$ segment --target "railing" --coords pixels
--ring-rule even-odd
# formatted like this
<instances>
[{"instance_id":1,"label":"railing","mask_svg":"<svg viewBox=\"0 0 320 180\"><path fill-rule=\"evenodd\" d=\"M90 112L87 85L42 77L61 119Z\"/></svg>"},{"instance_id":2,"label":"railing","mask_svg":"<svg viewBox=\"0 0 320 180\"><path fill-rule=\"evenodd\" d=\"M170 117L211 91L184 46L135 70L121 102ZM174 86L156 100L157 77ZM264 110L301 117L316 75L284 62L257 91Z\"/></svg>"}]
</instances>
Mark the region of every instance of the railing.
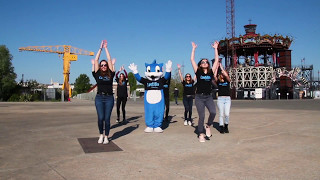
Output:
<instances>
[{"instance_id":1,"label":"railing","mask_svg":"<svg viewBox=\"0 0 320 180\"><path fill-rule=\"evenodd\" d=\"M91 92L87 93L77 94L78 95L74 98L85 100L90 100L94 101L96 94L96 92Z\"/></svg>"}]
</instances>

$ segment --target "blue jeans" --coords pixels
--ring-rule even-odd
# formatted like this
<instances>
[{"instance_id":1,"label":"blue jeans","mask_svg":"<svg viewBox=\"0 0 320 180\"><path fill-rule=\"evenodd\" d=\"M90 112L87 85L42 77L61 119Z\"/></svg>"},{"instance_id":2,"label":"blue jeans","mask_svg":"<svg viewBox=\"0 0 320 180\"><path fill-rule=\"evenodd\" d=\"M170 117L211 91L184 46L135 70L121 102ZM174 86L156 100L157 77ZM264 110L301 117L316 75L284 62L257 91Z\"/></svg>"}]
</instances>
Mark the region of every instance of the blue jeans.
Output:
<instances>
[{"instance_id":1,"label":"blue jeans","mask_svg":"<svg viewBox=\"0 0 320 180\"><path fill-rule=\"evenodd\" d=\"M185 120L191 121L192 112L193 100L193 96L183 96L183 102L185 110L184 115ZM188 115L189 112L189 117Z\"/></svg>"},{"instance_id":2,"label":"blue jeans","mask_svg":"<svg viewBox=\"0 0 320 180\"><path fill-rule=\"evenodd\" d=\"M112 111L114 104L114 99L113 95L101 95L97 94L95 100L95 104L98 117L98 123L99 133L102 134L103 134L103 122L104 124L105 135L108 136L110 131L110 119Z\"/></svg>"},{"instance_id":3,"label":"blue jeans","mask_svg":"<svg viewBox=\"0 0 320 180\"><path fill-rule=\"evenodd\" d=\"M229 118L231 103L231 98L228 96L220 96L220 98L219 96L217 100L217 104L219 111L219 125L222 126L225 124L229 124Z\"/></svg>"},{"instance_id":4,"label":"blue jeans","mask_svg":"<svg viewBox=\"0 0 320 180\"><path fill-rule=\"evenodd\" d=\"M206 95L196 94L195 97L195 103L198 113L199 117L198 126L198 133L200 134L205 132L204 127L205 109L206 107L209 111L209 115L207 123L208 126L211 126L215 117L216 113L215 103L214 103L212 95Z\"/></svg>"}]
</instances>

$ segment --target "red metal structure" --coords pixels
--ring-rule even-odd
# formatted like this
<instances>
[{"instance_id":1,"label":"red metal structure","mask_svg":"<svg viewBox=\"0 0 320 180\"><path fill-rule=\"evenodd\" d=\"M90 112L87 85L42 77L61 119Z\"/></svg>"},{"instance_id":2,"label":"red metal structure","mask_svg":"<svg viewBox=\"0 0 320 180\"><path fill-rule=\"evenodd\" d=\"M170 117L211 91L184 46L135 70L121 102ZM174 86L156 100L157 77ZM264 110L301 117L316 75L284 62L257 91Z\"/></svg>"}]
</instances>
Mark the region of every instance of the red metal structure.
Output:
<instances>
[{"instance_id":1,"label":"red metal structure","mask_svg":"<svg viewBox=\"0 0 320 180\"><path fill-rule=\"evenodd\" d=\"M227 38L232 39L235 37L235 13L234 4L234 0L226 0L226 30ZM230 59L233 59L234 62L235 58L234 56L235 54L235 50L233 46L231 44L230 48L228 47L227 51L230 51L230 57L229 55L228 57L229 53L227 53L226 62L226 68L231 67L228 65L232 64L230 62Z\"/></svg>"},{"instance_id":2,"label":"red metal structure","mask_svg":"<svg viewBox=\"0 0 320 180\"><path fill-rule=\"evenodd\" d=\"M220 40L219 49L219 54L224 56L225 60L226 66L236 68L241 67L252 66L256 67L261 66L267 66L275 68L281 67L285 67L288 71L291 70L291 51L289 48L293 40L293 39L287 36L285 38L281 35L274 35L272 36L268 34L262 35L256 33L256 29L257 25L251 23L244 26L246 34L238 37L226 38L224 40ZM284 77L280 77L280 87L281 95L284 94L290 93L290 97L292 94L292 82L290 78ZM229 57L233 57L233 61L229 61ZM234 48L234 51L229 51Z\"/></svg>"}]
</instances>

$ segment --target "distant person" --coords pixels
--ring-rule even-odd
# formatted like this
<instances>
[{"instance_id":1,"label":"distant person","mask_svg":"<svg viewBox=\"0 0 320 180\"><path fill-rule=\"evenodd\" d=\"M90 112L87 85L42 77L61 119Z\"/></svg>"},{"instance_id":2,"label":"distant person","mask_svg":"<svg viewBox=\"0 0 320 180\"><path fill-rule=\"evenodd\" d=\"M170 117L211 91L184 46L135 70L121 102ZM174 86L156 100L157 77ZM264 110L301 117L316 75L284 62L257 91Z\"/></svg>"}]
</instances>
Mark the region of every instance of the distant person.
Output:
<instances>
[{"instance_id":1,"label":"distant person","mask_svg":"<svg viewBox=\"0 0 320 180\"><path fill-rule=\"evenodd\" d=\"M116 122L119 123L120 121L120 105L122 108L123 119L122 123L125 124L127 123L126 117L126 113L125 108L127 100L128 94L127 84L128 80L128 76L124 66L121 66L120 70L116 73L116 82L118 83L117 86L117 99L116 103L117 109L117 118ZM121 73L119 72L123 71L125 73ZM120 73L120 75L119 77L119 73ZM121 105L122 103L122 107Z\"/></svg>"},{"instance_id":2,"label":"distant person","mask_svg":"<svg viewBox=\"0 0 320 180\"><path fill-rule=\"evenodd\" d=\"M210 64L207 58L202 58L197 64L194 59L195 53L197 46L194 42L192 42L191 63L197 78L196 92L195 97L195 103L198 113L199 117L198 126L198 134L200 142L205 142L205 137L212 137L211 133L210 126L213 125L213 121L215 117L216 113L215 104L213 100L212 94L212 81L214 76L213 72L214 72L218 65L218 61L215 61L211 70ZM219 42L215 41L212 45L215 51L215 59L219 59L218 48ZM206 125L204 125L205 111L205 106L209 111L209 117Z\"/></svg>"},{"instance_id":3,"label":"distant person","mask_svg":"<svg viewBox=\"0 0 320 180\"><path fill-rule=\"evenodd\" d=\"M170 99L169 93L170 85L171 77L171 73L170 71L170 75L169 79L166 80L163 86L164 97L165 103L165 109L164 122L169 122L169 118L168 117L169 113Z\"/></svg>"},{"instance_id":4,"label":"distant person","mask_svg":"<svg viewBox=\"0 0 320 180\"><path fill-rule=\"evenodd\" d=\"M192 125L192 118L191 120L192 112L193 101L195 94L194 81L191 76L192 75L188 73L185 75L185 79L184 80L181 71L181 67L179 64L177 65L181 82L183 86L183 104L185 109L184 114L184 125Z\"/></svg>"},{"instance_id":5,"label":"distant person","mask_svg":"<svg viewBox=\"0 0 320 180\"><path fill-rule=\"evenodd\" d=\"M110 118L114 104L113 88L112 87L113 83L113 79L115 75L114 69L115 59L111 60L110 54L107 48L107 41L105 40L101 42L100 47L94 60L92 60L92 74L96 81L98 90L95 99L95 104L98 117L98 126L100 135L98 141L99 144L103 143L104 144L108 144L109 140L108 138L110 130ZM104 60L99 61L100 55L103 48L105 49L108 61ZM104 132L103 134L103 130L105 130Z\"/></svg>"},{"instance_id":6,"label":"distant person","mask_svg":"<svg viewBox=\"0 0 320 180\"><path fill-rule=\"evenodd\" d=\"M177 87L175 87L174 90L174 96L176 105L178 105L178 101L179 91Z\"/></svg>"},{"instance_id":7,"label":"distant person","mask_svg":"<svg viewBox=\"0 0 320 180\"><path fill-rule=\"evenodd\" d=\"M223 67L221 63L219 63L219 68L220 72L214 74L218 74L219 75L215 76L215 80L218 87L218 93L217 104L219 111L219 130L221 134L228 133L229 133L228 124L229 126L229 117L231 104L230 89L230 78L228 74Z\"/></svg>"}]
</instances>

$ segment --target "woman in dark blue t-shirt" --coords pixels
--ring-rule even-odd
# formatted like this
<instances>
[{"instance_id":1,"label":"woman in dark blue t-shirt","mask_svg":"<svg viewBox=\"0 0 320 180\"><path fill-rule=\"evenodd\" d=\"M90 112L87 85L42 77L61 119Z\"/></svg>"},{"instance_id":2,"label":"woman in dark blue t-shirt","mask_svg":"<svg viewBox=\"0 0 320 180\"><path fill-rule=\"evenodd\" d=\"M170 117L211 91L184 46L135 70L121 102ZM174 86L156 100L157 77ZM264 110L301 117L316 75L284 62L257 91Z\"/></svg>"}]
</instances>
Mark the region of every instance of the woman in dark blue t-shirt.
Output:
<instances>
[{"instance_id":1,"label":"woman in dark blue t-shirt","mask_svg":"<svg viewBox=\"0 0 320 180\"><path fill-rule=\"evenodd\" d=\"M230 89L230 78L228 74L223 67L221 63L219 63L219 72L214 74L218 74L218 75L214 77L217 85L218 87L218 93L217 104L219 111L219 130L221 134L228 133L229 133L228 124L229 126L229 117L231 104Z\"/></svg>"},{"instance_id":2,"label":"woman in dark blue t-shirt","mask_svg":"<svg viewBox=\"0 0 320 180\"><path fill-rule=\"evenodd\" d=\"M199 142L205 142L205 137L212 137L211 133L210 126L213 125L213 121L215 117L216 113L215 105L211 94L212 90L213 73L217 67L218 63L217 59L219 59L218 48L219 42L215 41L212 46L215 50L215 58L216 60L213 65L211 69L208 59L204 58L199 61L198 64L194 61L195 50L197 46L193 41L192 44L191 63L197 78L197 82L195 98L195 104L198 112L199 118L198 124ZM204 127L205 109L206 107L209 111L209 115L208 120L206 125Z\"/></svg>"},{"instance_id":3,"label":"woman in dark blue t-shirt","mask_svg":"<svg viewBox=\"0 0 320 180\"><path fill-rule=\"evenodd\" d=\"M111 60L110 54L107 48L107 40L102 40L100 47L95 58L92 62L92 73L97 83L97 87L98 89L97 94L95 98L95 104L98 117L98 126L100 135L98 141L99 144L103 143L104 144L108 144L109 140L108 138L110 130L110 118L111 114L114 104L113 89L112 87L113 83L113 79L115 75L114 69L115 59ZM104 60L98 61L103 47L105 49L108 61ZM103 133L103 129L105 129L104 136Z\"/></svg>"},{"instance_id":4,"label":"woman in dark blue t-shirt","mask_svg":"<svg viewBox=\"0 0 320 180\"><path fill-rule=\"evenodd\" d=\"M181 71L181 66L178 64L177 66L181 82L183 86L183 104L185 109L184 114L184 125L192 125L191 119L192 113L192 109L194 96L195 94L194 81L191 76L192 75L188 73L185 75L185 79L184 80Z\"/></svg>"},{"instance_id":5,"label":"woman in dark blue t-shirt","mask_svg":"<svg viewBox=\"0 0 320 180\"><path fill-rule=\"evenodd\" d=\"M116 103L117 109L117 121L119 124L120 120L120 105L122 108L123 119L122 123L125 124L127 123L126 117L126 113L125 108L127 100L128 94L127 83L128 85L128 75L123 65L118 72L116 74L116 82L118 83L117 88L117 99ZM124 73L121 73L122 70ZM120 75L119 77L119 73L121 74Z\"/></svg>"}]
</instances>

